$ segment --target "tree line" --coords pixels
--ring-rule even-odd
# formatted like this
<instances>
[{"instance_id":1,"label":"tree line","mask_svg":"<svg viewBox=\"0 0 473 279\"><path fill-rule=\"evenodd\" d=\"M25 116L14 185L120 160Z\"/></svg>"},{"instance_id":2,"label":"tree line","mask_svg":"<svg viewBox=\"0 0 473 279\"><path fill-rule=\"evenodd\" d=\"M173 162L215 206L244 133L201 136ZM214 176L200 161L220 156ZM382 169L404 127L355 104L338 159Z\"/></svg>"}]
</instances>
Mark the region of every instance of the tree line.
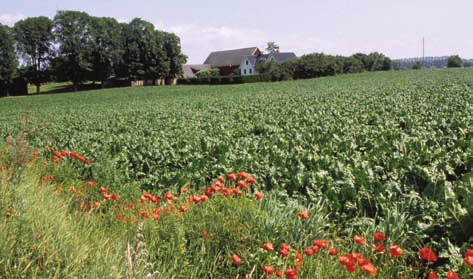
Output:
<instances>
[{"instance_id":1,"label":"tree line","mask_svg":"<svg viewBox=\"0 0 473 279\"><path fill-rule=\"evenodd\" d=\"M161 78L174 78L182 72L182 64L186 63L187 57L181 52L180 38L175 34L157 30L153 24L136 17L130 23L119 23L115 18L89 16L86 12L74 11L58 11L52 20L43 16L26 18L15 23L13 27L0 24L0 82L8 83L18 76L25 78L28 82L35 84L39 94L41 83L52 81L71 81L76 92L80 83L86 81L96 81L101 82L103 88L105 80L114 77L131 81L148 79L154 81Z\"/></svg>"},{"instance_id":2,"label":"tree line","mask_svg":"<svg viewBox=\"0 0 473 279\"><path fill-rule=\"evenodd\" d=\"M349 57L329 55L322 53L317 53L307 54L295 59L288 60L284 62L280 63L273 61L268 61L261 63L256 66L256 70L261 74L267 75L269 80L273 81L277 81L297 79L305 79L336 75L340 74L357 73L368 71L385 71L393 69L393 64L390 58L381 53L373 52L369 54L357 53Z\"/></svg>"}]
</instances>

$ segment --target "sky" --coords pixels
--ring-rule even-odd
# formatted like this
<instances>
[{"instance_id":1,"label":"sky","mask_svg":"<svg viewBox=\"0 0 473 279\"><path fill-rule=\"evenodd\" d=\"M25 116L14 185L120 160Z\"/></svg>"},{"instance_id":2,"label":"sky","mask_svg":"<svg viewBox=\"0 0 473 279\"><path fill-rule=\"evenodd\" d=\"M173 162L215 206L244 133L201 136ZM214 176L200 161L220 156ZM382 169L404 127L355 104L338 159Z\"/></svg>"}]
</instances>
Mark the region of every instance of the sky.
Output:
<instances>
[{"instance_id":1,"label":"sky","mask_svg":"<svg viewBox=\"0 0 473 279\"><path fill-rule=\"evenodd\" d=\"M174 33L180 37L182 50L188 57L188 64L202 64L209 52L249 47L257 47L264 51L269 41L273 41L280 46L280 52L294 52L297 56L317 52L328 54L348 56L358 52L367 54L374 51L381 52L392 59L418 57L423 57L423 39L425 56L445 56L457 54L464 58L473 58L473 0L294 0L290 1L276 0L237 0L233 1L211 0L152 1L140 0L127 1L123 0L2 0L0 11L0 23L12 26L16 21L29 17L46 16L52 19L58 10L68 10L83 11L93 16L102 17L113 17L122 22L129 22L134 18L140 18L154 24L157 29Z\"/></svg>"}]
</instances>

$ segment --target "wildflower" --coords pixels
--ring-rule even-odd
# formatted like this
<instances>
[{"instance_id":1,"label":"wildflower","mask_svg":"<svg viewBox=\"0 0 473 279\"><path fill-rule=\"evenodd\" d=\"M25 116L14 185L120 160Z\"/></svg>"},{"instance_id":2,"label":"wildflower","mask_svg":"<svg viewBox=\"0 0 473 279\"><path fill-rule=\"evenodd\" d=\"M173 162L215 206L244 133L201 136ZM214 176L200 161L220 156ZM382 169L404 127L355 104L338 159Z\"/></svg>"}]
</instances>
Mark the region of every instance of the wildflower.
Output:
<instances>
[{"instance_id":1,"label":"wildflower","mask_svg":"<svg viewBox=\"0 0 473 279\"><path fill-rule=\"evenodd\" d=\"M358 265L360 266L369 265L370 263L371 262L367 259L361 257L357 259Z\"/></svg>"},{"instance_id":2,"label":"wildflower","mask_svg":"<svg viewBox=\"0 0 473 279\"><path fill-rule=\"evenodd\" d=\"M60 184L57 188L58 191L62 191L63 189L63 188Z\"/></svg>"},{"instance_id":3,"label":"wildflower","mask_svg":"<svg viewBox=\"0 0 473 279\"><path fill-rule=\"evenodd\" d=\"M53 152L54 152L54 147L50 147L50 151Z\"/></svg>"},{"instance_id":4,"label":"wildflower","mask_svg":"<svg viewBox=\"0 0 473 279\"><path fill-rule=\"evenodd\" d=\"M256 179L251 177L250 176L247 180L247 182L251 184L252 185L256 183Z\"/></svg>"},{"instance_id":5,"label":"wildflower","mask_svg":"<svg viewBox=\"0 0 473 279\"><path fill-rule=\"evenodd\" d=\"M287 269L285 273L286 277L286 279L296 279L297 277L297 271L294 269L288 268L290 269Z\"/></svg>"},{"instance_id":6,"label":"wildflower","mask_svg":"<svg viewBox=\"0 0 473 279\"><path fill-rule=\"evenodd\" d=\"M377 244L377 242L381 242L385 240L385 235L383 233L379 232L375 232L373 236L374 236L374 240Z\"/></svg>"},{"instance_id":7,"label":"wildflower","mask_svg":"<svg viewBox=\"0 0 473 279\"><path fill-rule=\"evenodd\" d=\"M313 243L314 246L318 246L320 249L327 248L328 248L328 240L314 240Z\"/></svg>"},{"instance_id":8,"label":"wildflower","mask_svg":"<svg viewBox=\"0 0 473 279\"><path fill-rule=\"evenodd\" d=\"M133 203L129 203L126 209L128 211L134 208L135 208L135 204Z\"/></svg>"},{"instance_id":9,"label":"wildflower","mask_svg":"<svg viewBox=\"0 0 473 279\"><path fill-rule=\"evenodd\" d=\"M100 185L99 191L103 193L105 192L106 194L107 191L105 187L101 186Z\"/></svg>"},{"instance_id":10,"label":"wildflower","mask_svg":"<svg viewBox=\"0 0 473 279\"><path fill-rule=\"evenodd\" d=\"M363 265L362 268L363 271L373 276L375 275L377 270L374 266L370 264L365 264L367 265Z\"/></svg>"},{"instance_id":11,"label":"wildflower","mask_svg":"<svg viewBox=\"0 0 473 279\"><path fill-rule=\"evenodd\" d=\"M337 249L332 247L332 248L329 249L329 255L334 256L336 256L338 253Z\"/></svg>"},{"instance_id":12,"label":"wildflower","mask_svg":"<svg viewBox=\"0 0 473 279\"><path fill-rule=\"evenodd\" d=\"M95 182L91 181L88 182L88 183L90 187L94 187L95 186Z\"/></svg>"},{"instance_id":13,"label":"wildflower","mask_svg":"<svg viewBox=\"0 0 473 279\"><path fill-rule=\"evenodd\" d=\"M213 189L210 187L209 187L205 189L204 192L207 197L211 198L212 196Z\"/></svg>"},{"instance_id":14,"label":"wildflower","mask_svg":"<svg viewBox=\"0 0 473 279\"><path fill-rule=\"evenodd\" d=\"M393 257L397 257L401 256L403 251L402 250L399 246L400 245L395 245L390 248L390 256Z\"/></svg>"},{"instance_id":15,"label":"wildflower","mask_svg":"<svg viewBox=\"0 0 473 279\"><path fill-rule=\"evenodd\" d=\"M261 200L263 197L263 193L259 192L256 192L255 195L255 199L257 200Z\"/></svg>"},{"instance_id":16,"label":"wildflower","mask_svg":"<svg viewBox=\"0 0 473 279\"><path fill-rule=\"evenodd\" d=\"M240 189L236 188L233 190L233 193L238 196L242 194L242 191Z\"/></svg>"},{"instance_id":17,"label":"wildflower","mask_svg":"<svg viewBox=\"0 0 473 279\"><path fill-rule=\"evenodd\" d=\"M43 177L43 182L46 183L50 182L49 181L48 177L46 176Z\"/></svg>"},{"instance_id":18,"label":"wildflower","mask_svg":"<svg viewBox=\"0 0 473 279\"><path fill-rule=\"evenodd\" d=\"M266 273L268 275L273 275L274 273L274 269L272 267L268 266L264 266L263 269L265 274Z\"/></svg>"},{"instance_id":19,"label":"wildflower","mask_svg":"<svg viewBox=\"0 0 473 279\"><path fill-rule=\"evenodd\" d=\"M170 200L174 199L173 198L173 196L171 192L168 192L164 193L164 195L165 199Z\"/></svg>"},{"instance_id":20,"label":"wildflower","mask_svg":"<svg viewBox=\"0 0 473 279\"><path fill-rule=\"evenodd\" d=\"M116 194L112 194L111 197L112 200L117 201L118 200L118 196Z\"/></svg>"},{"instance_id":21,"label":"wildflower","mask_svg":"<svg viewBox=\"0 0 473 279\"><path fill-rule=\"evenodd\" d=\"M202 237L205 239L208 239L209 237L209 235L207 231L203 231Z\"/></svg>"},{"instance_id":22,"label":"wildflower","mask_svg":"<svg viewBox=\"0 0 473 279\"><path fill-rule=\"evenodd\" d=\"M219 182L223 184L225 181L225 180L221 175L218 179Z\"/></svg>"},{"instance_id":23,"label":"wildflower","mask_svg":"<svg viewBox=\"0 0 473 279\"><path fill-rule=\"evenodd\" d=\"M318 247L320 246L314 246L311 248L314 252L314 254L317 254L318 253L320 248Z\"/></svg>"},{"instance_id":24,"label":"wildflower","mask_svg":"<svg viewBox=\"0 0 473 279\"><path fill-rule=\"evenodd\" d=\"M283 276L283 272L280 270L276 272L276 277L282 277Z\"/></svg>"},{"instance_id":25,"label":"wildflower","mask_svg":"<svg viewBox=\"0 0 473 279\"><path fill-rule=\"evenodd\" d=\"M354 239L357 244L361 245L365 244L365 240L364 237L357 235L355 235Z\"/></svg>"},{"instance_id":26,"label":"wildflower","mask_svg":"<svg viewBox=\"0 0 473 279\"><path fill-rule=\"evenodd\" d=\"M420 250L420 258L425 259L428 261L434 262L437 261L437 258L434 252L427 247L425 247Z\"/></svg>"},{"instance_id":27,"label":"wildflower","mask_svg":"<svg viewBox=\"0 0 473 279\"><path fill-rule=\"evenodd\" d=\"M273 245L269 242L267 242L263 244L263 249L269 252L273 252L274 250Z\"/></svg>"},{"instance_id":28,"label":"wildflower","mask_svg":"<svg viewBox=\"0 0 473 279\"><path fill-rule=\"evenodd\" d=\"M241 178L246 179L249 177L248 173L244 172L239 172L238 171L237 176Z\"/></svg>"},{"instance_id":29,"label":"wildflower","mask_svg":"<svg viewBox=\"0 0 473 279\"><path fill-rule=\"evenodd\" d=\"M181 188L181 193L188 193L189 189L188 191L188 188L183 188L182 190Z\"/></svg>"},{"instance_id":30,"label":"wildflower","mask_svg":"<svg viewBox=\"0 0 473 279\"><path fill-rule=\"evenodd\" d=\"M447 279L459 279L459 276L457 275L458 274L452 271L448 271L447 274Z\"/></svg>"},{"instance_id":31,"label":"wildflower","mask_svg":"<svg viewBox=\"0 0 473 279\"><path fill-rule=\"evenodd\" d=\"M302 219L304 220L309 218L308 212L307 211L303 211L299 213L298 216Z\"/></svg>"},{"instance_id":32,"label":"wildflower","mask_svg":"<svg viewBox=\"0 0 473 279\"><path fill-rule=\"evenodd\" d=\"M380 244L375 247L375 251L381 253L385 251L385 246L381 244Z\"/></svg>"},{"instance_id":33,"label":"wildflower","mask_svg":"<svg viewBox=\"0 0 473 279\"><path fill-rule=\"evenodd\" d=\"M437 275L433 272L431 272L433 271L429 272L428 277L428 279L439 279Z\"/></svg>"},{"instance_id":34,"label":"wildflower","mask_svg":"<svg viewBox=\"0 0 473 279\"><path fill-rule=\"evenodd\" d=\"M86 185L84 184L82 184L81 187L85 192L86 189Z\"/></svg>"},{"instance_id":35,"label":"wildflower","mask_svg":"<svg viewBox=\"0 0 473 279\"><path fill-rule=\"evenodd\" d=\"M238 183L238 186L242 188L243 189L248 189L248 185L243 181L240 180Z\"/></svg>"},{"instance_id":36,"label":"wildflower","mask_svg":"<svg viewBox=\"0 0 473 279\"><path fill-rule=\"evenodd\" d=\"M289 251L291 248L292 247L283 243L281 246L280 252L281 256L281 257L285 258L289 255Z\"/></svg>"},{"instance_id":37,"label":"wildflower","mask_svg":"<svg viewBox=\"0 0 473 279\"><path fill-rule=\"evenodd\" d=\"M36 159L39 157L39 153L38 152L34 152L33 154L33 158Z\"/></svg>"},{"instance_id":38,"label":"wildflower","mask_svg":"<svg viewBox=\"0 0 473 279\"><path fill-rule=\"evenodd\" d=\"M181 212L187 212L188 211L188 207L184 205L182 205L179 210Z\"/></svg>"},{"instance_id":39,"label":"wildflower","mask_svg":"<svg viewBox=\"0 0 473 279\"><path fill-rule=\"evenodd\" d=\"M308 248L304 250L304 254L310 257L310 256L314 255L314 250L312 248Z\"/></svg>"},{"instance_id":40,"label":"wildflower","mask_svg":"<svg viewBox=\"0 0 473 279\"><path fill-rule=\"evenodd\" d=\"M473 268L473 249L468 249L465 256L464 261L465 264L471 268Z\"/></svg>"},{"instance_id":41,"label":"wildflower","mask_svg":"<svg viewBox=\"0 0 473 279\"><path fill-rule=\"evenodd\" d=\"M296 269L298 269L302 267L303 263L303 259L300 253L298 251L295 256L296 258Z\"/></svg>"},{"instance_id":42,"label":"wildflower","mask_svg":"<svg viewBox=\"0 0 473 279\"><path fill-rule=\"evenodd\" d=\"M341 256L339 259L340 264L344 265L346 268L348 272L353 273L356 269L356 264L355 259L352 255L348 254Z\"/></svg>"},{"instance_id":43,"label":"wildflower","mask_svg":"<svg viewBox=\"0 0 473 279\"><path fill-rule=\"evenodd\" d=\"M232 261L238 265L239 265L243 262L242 261L236 254L233 254L232 257Z\"/></svg>"},{"instance_id":44,"label":"wildflower","mask_svg":"<svg viewBox=\"0 0 473 279\"><path fill-rule=\"evenodd\" d=\"M77 191L78 190L74 187L76 186L72 186L71 188L71 192L76 193Z\"/></svg>"},{"instance_id":45,"label":"wildflower","mask_svg":"<svg viewBox=\"0 0 473 279\"><path fill-rule=\"evenodd\" d=\"M234 181L236 181L236 177L235 174L231 173L229 174L228 175L228 179Z\"/></svg>"},{"instance_id":46,"label":"wildflower","mask_svg":"<svg viewBox=\"0 0 473 279\"><path fill-rule=\"evenodd\" d=\"M140 216L141 214L142 218L148 218L148 213L146 211L142 210L141 212L140 210Z\"/></svg>"},{"instance_id":47,"label":"wildflower","mask_svg":"<svg viewBox=\"0 0 473 279\"><path fill-rule=\"evenodd\" d=\"M86 211L87 209L87 204L83 203L81 205L81 209L82 211Z\"/></svg>"},{"instance_id":48,"label":"wildflower","mask_svg":"<svg viewBox=\"0 0 473 279\"><path fill-rule=\"evenodd\" d=\"M91 206L92 209L96 209L100 207L100 203L98 202L94 202Z\"/></svg>"}]
</instances>

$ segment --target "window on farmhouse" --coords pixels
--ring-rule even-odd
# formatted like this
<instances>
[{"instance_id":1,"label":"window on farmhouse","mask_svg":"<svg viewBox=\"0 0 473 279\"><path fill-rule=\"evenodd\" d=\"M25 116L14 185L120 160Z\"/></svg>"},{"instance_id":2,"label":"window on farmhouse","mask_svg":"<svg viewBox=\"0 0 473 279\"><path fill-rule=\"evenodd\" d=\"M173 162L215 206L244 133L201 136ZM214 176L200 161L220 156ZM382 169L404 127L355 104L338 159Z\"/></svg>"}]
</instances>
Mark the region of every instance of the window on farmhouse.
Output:
<instances>
[{"instance_id":1,"label":"window on farmhouse","mask_svg":"<svg viewBox=\"0 0 473 279\"><path fill-rule=\"evenodd\" d=\"M246 60L246 65L248 65L248 60Z\"/></svg>"},{"instance_id":2,"label":"window on farmhouse","mask_svg":"<svg viewBox=\"0 0 473 279\"><path fill-rule=\"evenodd\" d=\"M245 68L244 70L244 74L247 74L247 70Z\"/></svg>"},{"instance_id":3,"label":"window on farmhouse","mask_svg":"<svg viewBox=\"0 0 473 279\"><path fill-rule=\"evenodd\" d=\"M249 73L252 74L252 69L249 69Z\"/></svg>"}]
</instances>

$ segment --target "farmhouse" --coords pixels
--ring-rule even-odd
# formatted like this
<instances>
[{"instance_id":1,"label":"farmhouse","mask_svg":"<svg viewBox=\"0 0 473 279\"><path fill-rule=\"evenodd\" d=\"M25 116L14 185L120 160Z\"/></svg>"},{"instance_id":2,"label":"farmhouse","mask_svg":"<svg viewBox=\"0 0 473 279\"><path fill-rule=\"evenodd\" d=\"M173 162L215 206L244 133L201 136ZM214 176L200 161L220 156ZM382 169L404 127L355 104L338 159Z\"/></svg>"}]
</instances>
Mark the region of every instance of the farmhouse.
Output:
<instances>
[{"instance_id":1,"label":"farmhouse","mask_svg":"<svg viewBox=\"0 0 473 279\"><path fill-rule=\"evenodd\" d=\"M211 52L206 59L203 64L209 64L213 68L219 68L221 76L228 76L233 74L235 70L239 68L243 58L250 56L256 57L262 55L262 52L256 47L251 47L239 49Z\"/></svg>"},{"instance_id":2,"label":"farmhouse","mask_svg":"<svg viewBox=\"0 0 473 279\"><path fill-rule=\"evenodd\" d=\"M242 60L240 65L241 75L253 75L258 73L255 67L259 63L267 61L273 61L281 63L290 59L296 58L296 55L292 52L287 52L283 53L277 52L272 52L268 54L264 54L257 56L245 56Z\"/></svg>"},{"instance_id":3,"label":"farmhouse","mask_svg":"<svg viewBox=\"0 0 473 279\"><path fill-rule=\"evenodd\" d=\"M184 78L195 78L197 73L200 71L203 71L211 69L211 65L207 64L191 64L189 65L183 65L183 74Z\"/></svg>"}]
</instances>

